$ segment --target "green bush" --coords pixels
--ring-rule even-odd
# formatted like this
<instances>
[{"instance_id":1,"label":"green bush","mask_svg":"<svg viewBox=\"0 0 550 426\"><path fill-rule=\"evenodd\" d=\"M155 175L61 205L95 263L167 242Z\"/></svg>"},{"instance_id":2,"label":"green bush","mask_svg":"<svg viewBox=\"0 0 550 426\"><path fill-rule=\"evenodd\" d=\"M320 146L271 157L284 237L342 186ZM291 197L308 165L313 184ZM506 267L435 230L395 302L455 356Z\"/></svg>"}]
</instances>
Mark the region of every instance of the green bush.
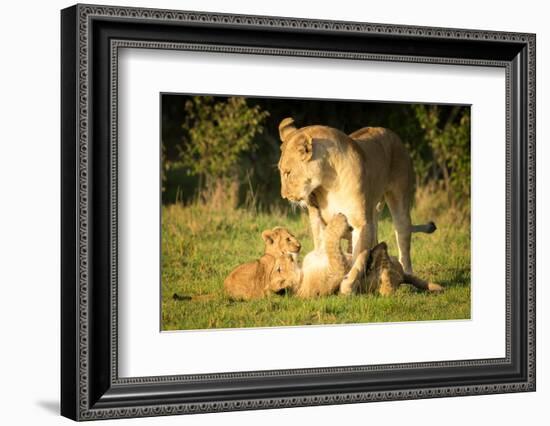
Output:
<instances>
[{"instance_id":1,"label":"green bush","mask_svg":"<svg viewBox=\"0 0 550 426\"><path fill-rule=\"evenodd\" d=\"M262 131L262 123L269 114L258 107L249 107L243 97L231 97L224 101L215 100L212 96L196 96L186 101L185 106L186 117L182 127L186 136L180 146L180 161L190 174L197 175L204 180L200 181L207 189L211 189L221 181L234 179L238 174L237 164L241 154L254 149L253 140L254 136Z\"/></svg>"},{"instance_id":2,"label":"green bush","mask_svg":"<svg viewBox=\"0 0 550 426\"><path fill-rule=\"evenodd\" d=\"M445 117L438 105L413 105L419 125L424 132L424 142L429 145L433 155L432 170L433 168L432 179L441 181L450 201L454 204L460 204L465 199L469 201L470 189L470 109L457 106L453 107ZM417 170L423 167L416 165Z\"/></svg>"},{"instance_id":3,"label":"green bush","mask_svg":"<svg viewBox=\"0 0 550 426\"><path fill-rule=\"evenodd\" d=\"M248 205L248 199L253 198L255 207L268 211L288 205L280 198L280 181L277 165L280 156L278 126L283 117L294 117L298 126L320 124L332 126L348 134L364 126L385 127L397 133L409 149L415 170L417 189L425 187L444 192L447 204L463 209L469 207L470 185L470 106L460 105L408 104L302 99L211 96L163 95L162 103L163 204L181 201L187 204L198 196L204 202L229 195L232 205Z\"/></svg>"}]
</instances>

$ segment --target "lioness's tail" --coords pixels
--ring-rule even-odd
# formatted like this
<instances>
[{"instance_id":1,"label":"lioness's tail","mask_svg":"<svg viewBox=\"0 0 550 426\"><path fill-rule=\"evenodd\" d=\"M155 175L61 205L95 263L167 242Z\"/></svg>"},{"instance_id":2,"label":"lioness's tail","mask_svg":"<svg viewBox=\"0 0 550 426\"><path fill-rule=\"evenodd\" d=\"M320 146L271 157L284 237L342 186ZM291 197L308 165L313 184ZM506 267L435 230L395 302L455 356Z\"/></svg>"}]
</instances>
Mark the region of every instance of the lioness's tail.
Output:
<instances>
[{"instance_id":1,"label":"lioness's tail","mask_svg":"<svg viewBox=\"0 0 550 426\"><path fill-rule=\"evenodd\" d=\"M437 228L434 222L432 221L431 221L425 224L415 225L411 225L411 232L414 233L425 233L430 234L434 232Z\"/></svg>"},{"instance_id":2,"label":"lioness's tail","mask_svg":"<svg viewBox=\"0 0 550 426\"><path fill-rule=\"evenodd\" d=\"M431 221L425 224L415 225L411 225L411 232L414 233L425 233L430 234L436 231L438 229L433 221ZM376 205L376 209L378 213L381 213L384 207L385 203L384 199L383 199Z\"/></svg>"},{"instance_id":3,"label":"lioness's tail","mask_svg":"<svg viewBox=\"0 0 550 426\"><path fill-rule=\"evenodd\" d=\"M428 282L421 279L413 275L404 273L403 278L403 283L411 284L417 288L433 292L443 292L443 287L437 284Z\"/></svg>"}]
</instances>

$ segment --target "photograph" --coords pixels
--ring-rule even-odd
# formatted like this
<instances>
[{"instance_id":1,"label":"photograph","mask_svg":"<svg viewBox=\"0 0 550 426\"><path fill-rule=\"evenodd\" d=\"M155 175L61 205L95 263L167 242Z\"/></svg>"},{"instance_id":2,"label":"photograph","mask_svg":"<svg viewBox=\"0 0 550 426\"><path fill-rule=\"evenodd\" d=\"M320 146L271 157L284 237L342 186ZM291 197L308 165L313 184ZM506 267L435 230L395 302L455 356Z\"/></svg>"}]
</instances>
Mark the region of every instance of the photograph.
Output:
<instances>
[{"instance_id":1,"label":"photograph","mask_svg":"<svg viewBox=\"0 0 550 426\"><path fill-rule=\"evenodd\" d=\"M161 331L222 329L455 320L471 319L471 196L471 105L328 99L285 98L187 93L160 93L161 256L160 287Z\"/></svg>"}]
</instances>

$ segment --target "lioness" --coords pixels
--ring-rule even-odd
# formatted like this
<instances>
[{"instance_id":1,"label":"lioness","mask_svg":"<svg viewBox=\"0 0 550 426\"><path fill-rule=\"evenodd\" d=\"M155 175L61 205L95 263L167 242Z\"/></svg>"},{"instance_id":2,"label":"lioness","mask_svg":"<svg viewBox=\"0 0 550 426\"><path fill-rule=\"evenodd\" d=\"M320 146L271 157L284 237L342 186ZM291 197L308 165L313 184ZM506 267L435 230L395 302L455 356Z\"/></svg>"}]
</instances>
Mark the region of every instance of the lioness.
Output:
<instances>
[{"instance_id":1,"label":"lioness","mask_svg":"<svg viewBox=\"0 0 550 426\"><path fill-rule=\"evenodd\" d=\"M261 298L288 288L296 287L301 278L301 272L292 255L286 254L275 256L268 254L264 254L260 259L240 265L231 272L224 282L224 288L229 297L238 300L247 300Z\"/></svg>"},{"instance_id":2,"label":"lioness","mask_svg":"<svg viewBox=\"0 0 550 426\"><path fill-rule=\"evenodd\" d=\"M415 226L411 224L410 211L414 187L414 178L411 160L405 147L397 135L389 129L367 127L354 132L349 136L334 128L319 125L309 126L297 129L292 118L285 118L279 125L282 152L278 165L281 178L281 197L307 207L312 230L315 249L320 248L325 225L336 213L344 213L352 228L352 259L358 262L357 269L364 270L364 258L358 258L359 253L374 246L377 242L377 215L384 201L388 204L396 231L400 262L407 273L412 273L410 254L411 232L432 232L436 229L433 223ZM343 280L340 286L340 293L351 294L355 283L350 276Z\"/></svg>"},{"instance_id":3,"label":"lioness","mask_svg":"<svg viewBox=\"0 0 550 426\"><path fill-rule=\"evenodd\" d=\"M364 259L365 270L356 270L357 262L352 267L352 260L350 255L341 250L341 241L348 231L349 226L344 215L338 213L329 222L326 227L321 248L308 253L304 259L302 270L302 280L299 286L294 290L298 296L306 298L334 294L346 273L353 274L358 283L356 293L378 293L383 296L391 295L401 284L408 283L420 289L436 292L443 291L442 287L437 284L427 282L411 274L406 274L396 258L389 256L386 243L382 242L369 251L364 251L358 256Z\"/></svg>"}]
</instances>

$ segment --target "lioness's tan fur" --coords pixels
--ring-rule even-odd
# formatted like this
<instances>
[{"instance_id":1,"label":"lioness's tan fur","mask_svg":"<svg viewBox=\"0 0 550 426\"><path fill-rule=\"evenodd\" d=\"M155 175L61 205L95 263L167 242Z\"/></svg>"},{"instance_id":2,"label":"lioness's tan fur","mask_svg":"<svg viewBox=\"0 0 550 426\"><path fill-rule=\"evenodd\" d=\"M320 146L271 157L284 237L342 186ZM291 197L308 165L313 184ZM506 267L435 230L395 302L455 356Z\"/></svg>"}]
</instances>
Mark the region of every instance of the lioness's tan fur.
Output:
<instances>
[{"instance_id":1,"label":"lioness's tan fur","mask_svg":"<svg viewBox=\"0 0 550 426\"><path fill-rule=\"evenodd\" d=\"M334 128L318 125L296 128L291 117L280 122L281 156L278 165L281 177L281 197L308 207L315 250L321 247L325 226L336 213L343 213L352 227L352 259L358 262L357 268L362 270L364 259L358 255L377 244L377 231L378 207L385 201L389 206L395 228L399 251L399 260L407 273L412 273L410 254L411 231L431 229L422 227L412 228L410 212L414 186L414 176L410 156L398 136L389 129L364 127L349 136ZM340 292L350 294L353 290L354 282L347 276L340 285Z\"/></svg>"}]
</instances>

